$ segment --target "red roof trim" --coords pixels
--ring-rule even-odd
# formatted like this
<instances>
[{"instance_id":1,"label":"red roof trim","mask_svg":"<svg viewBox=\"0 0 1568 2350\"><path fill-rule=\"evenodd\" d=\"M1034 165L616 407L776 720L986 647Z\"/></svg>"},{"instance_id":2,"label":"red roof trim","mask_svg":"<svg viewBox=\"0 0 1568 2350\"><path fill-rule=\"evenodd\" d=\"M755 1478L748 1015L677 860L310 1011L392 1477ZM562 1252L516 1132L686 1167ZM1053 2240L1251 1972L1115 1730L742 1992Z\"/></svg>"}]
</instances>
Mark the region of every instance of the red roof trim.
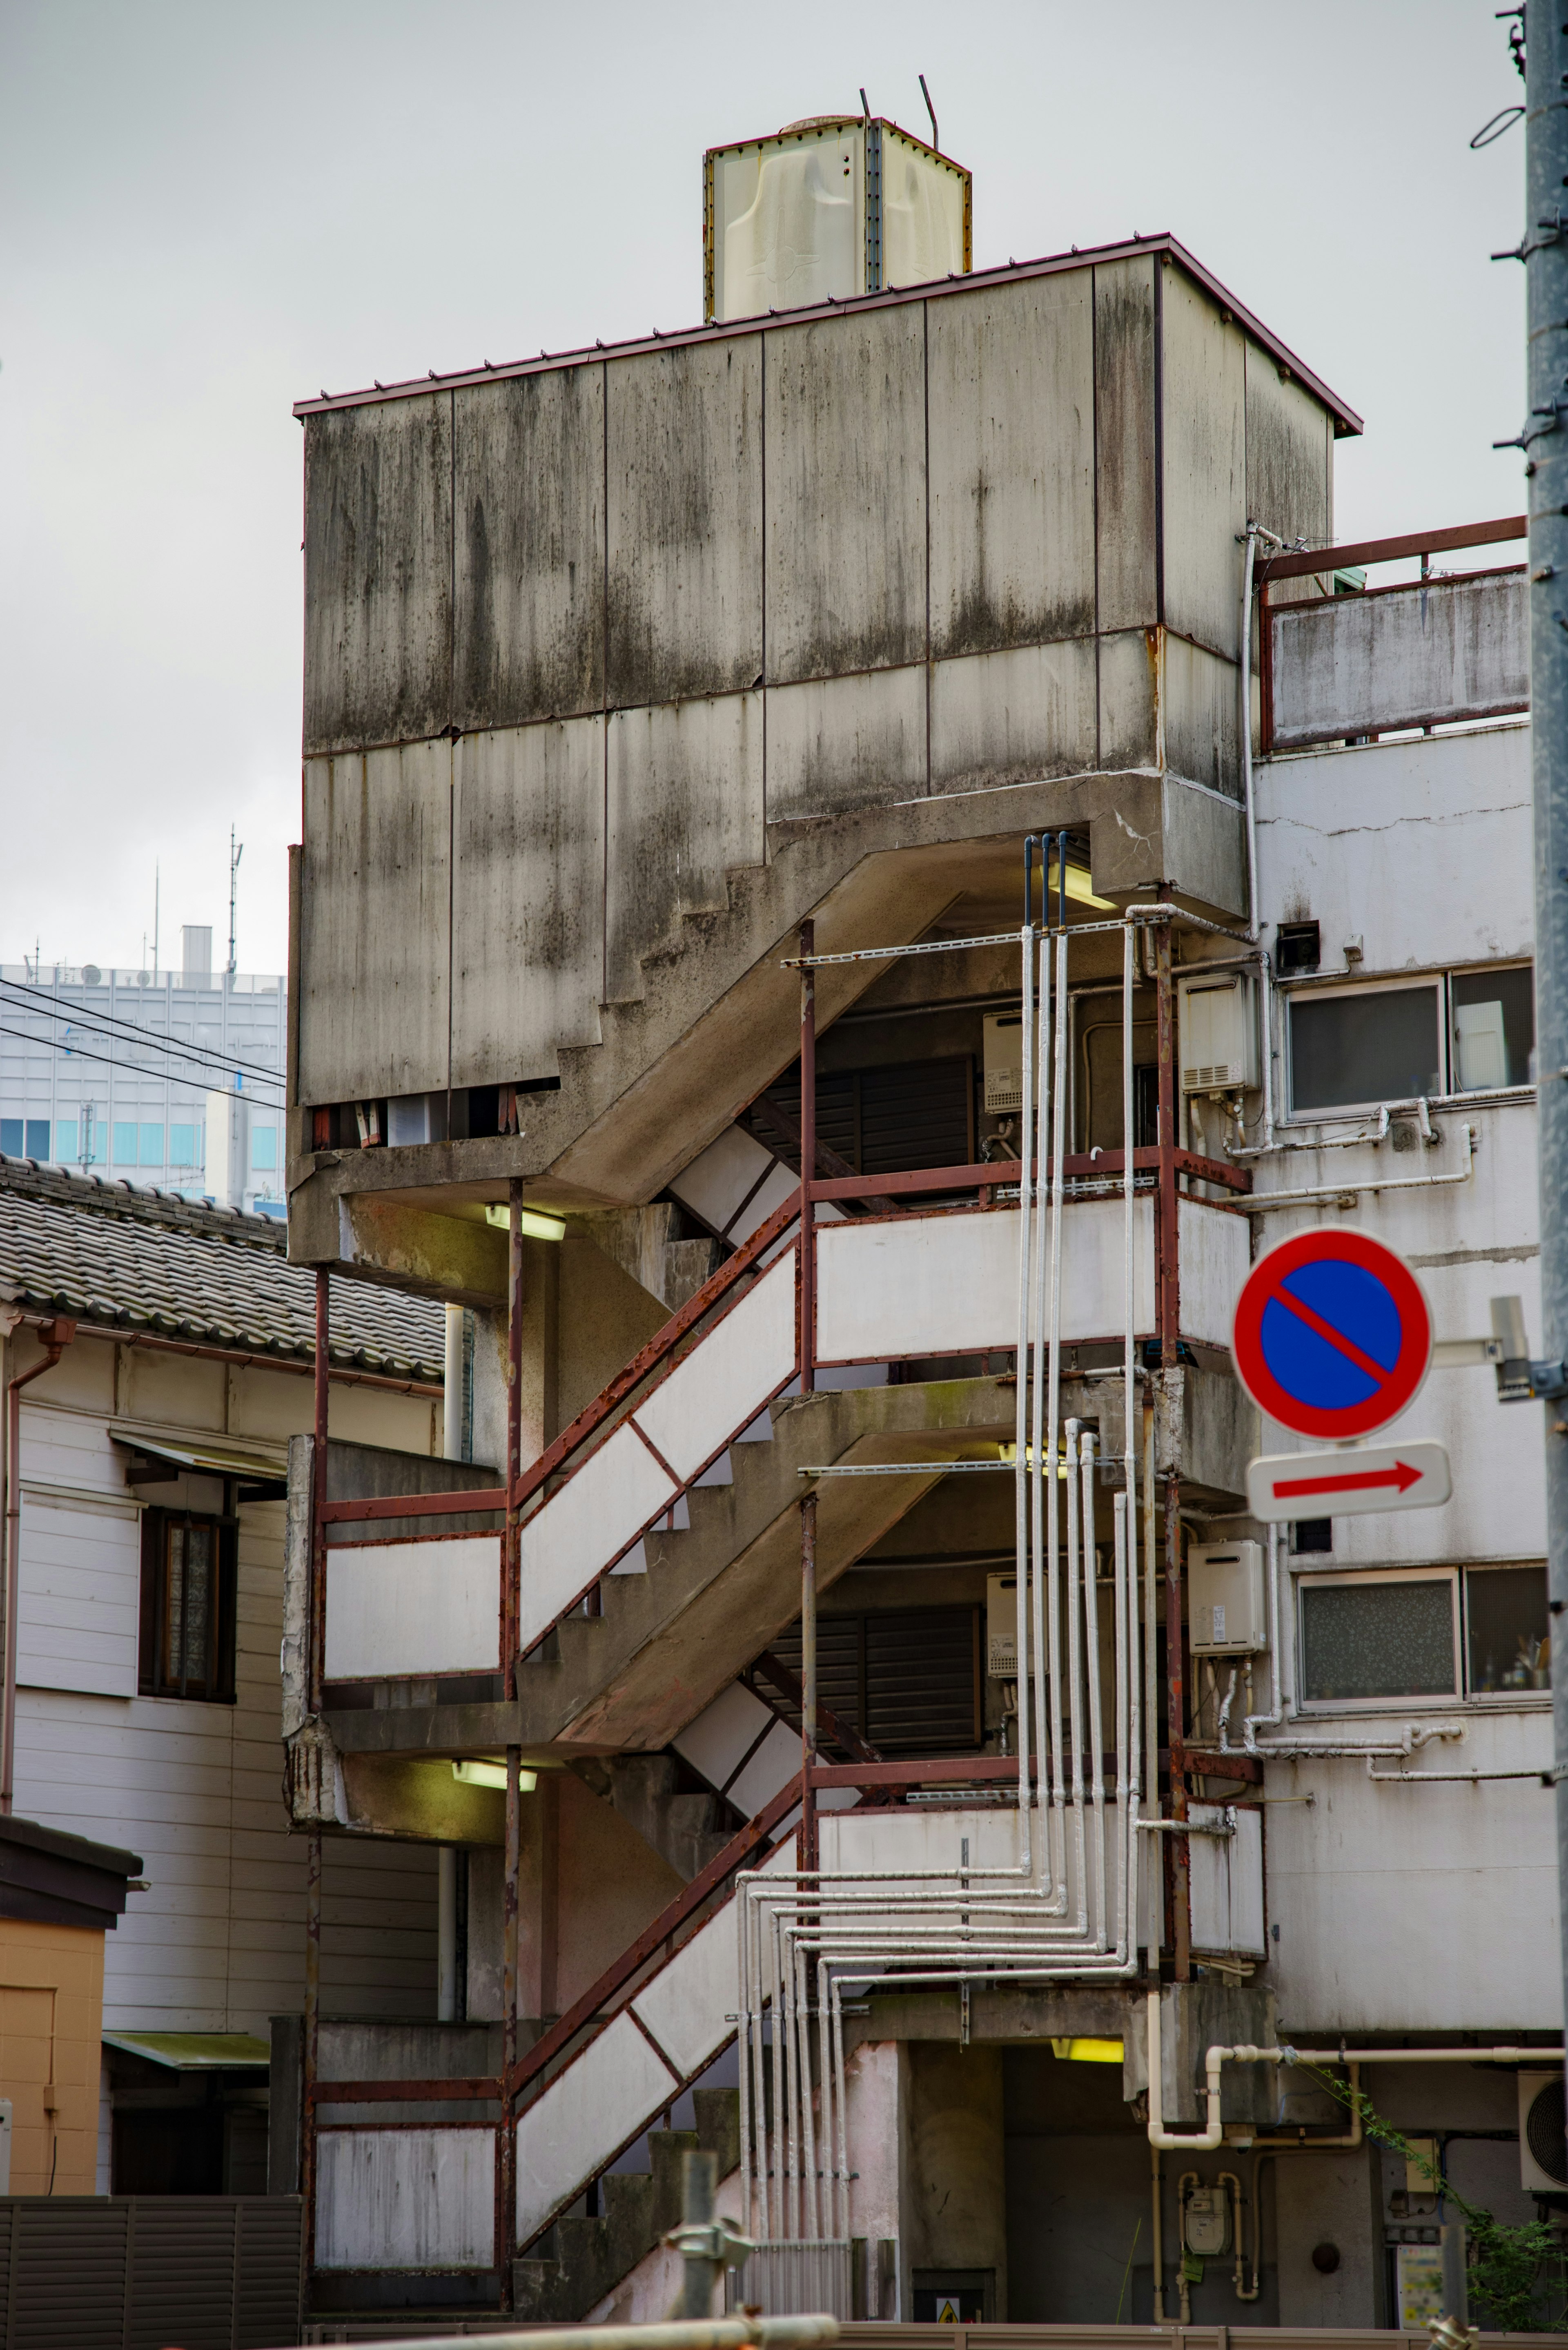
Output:
<instances>
[{"instance_id":1,"label":"red roof trim","mask_svg":"<svg viewBox=\"0 0 1568 2350\"><path fill-rule=\"evenodd\" d=\"M526 360L441 373L432 370L424 378L300 400L292 409L296 418L428 395L432 390L454 390L588 363L753 334L774 324L797 325L836 316L955 295L983 286L1054 276L1140 254L1164 255L1225 307L1250 336L1333 414L1338 438L1360 435L1364 421L1169 234L1162 234L966 275L786 312L770 312L754 318L706 324L610 344L602 343Z\"/></svg>"}]
</instances>

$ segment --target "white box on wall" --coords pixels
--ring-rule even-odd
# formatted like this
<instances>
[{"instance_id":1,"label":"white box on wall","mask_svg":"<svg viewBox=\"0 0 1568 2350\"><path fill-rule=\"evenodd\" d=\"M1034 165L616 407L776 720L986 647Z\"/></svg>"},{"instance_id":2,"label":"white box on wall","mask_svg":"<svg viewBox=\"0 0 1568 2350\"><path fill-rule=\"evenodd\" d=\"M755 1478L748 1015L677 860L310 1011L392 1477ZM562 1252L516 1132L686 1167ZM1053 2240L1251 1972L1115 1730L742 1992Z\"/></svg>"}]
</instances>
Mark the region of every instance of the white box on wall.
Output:
<instances>
[{"instance_id":1,"label":"white box on wall","mask_svg":"<svg viewBox=\"0 0 1568 2350\"><path fill-rule=\"evenodd\" d=\"M1263 1563L1262 1547L1255 1540L1224 1544L1195 1545L1188 1553L1189 1617L1193 1655L1245 1655L1267 1648Z\"/></svg>"}]
</instances>

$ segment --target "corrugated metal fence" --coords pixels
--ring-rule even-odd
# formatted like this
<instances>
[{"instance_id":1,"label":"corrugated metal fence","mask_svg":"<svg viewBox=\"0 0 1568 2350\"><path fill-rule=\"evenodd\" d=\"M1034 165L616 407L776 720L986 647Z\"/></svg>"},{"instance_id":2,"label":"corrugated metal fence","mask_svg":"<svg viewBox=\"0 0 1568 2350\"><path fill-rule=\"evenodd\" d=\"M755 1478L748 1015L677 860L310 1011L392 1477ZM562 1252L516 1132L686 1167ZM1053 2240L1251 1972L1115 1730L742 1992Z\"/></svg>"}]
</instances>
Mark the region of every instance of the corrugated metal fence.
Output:
<instances>
[{"instance_id":1,"label":"corrugated metal fence","mask_svg":"<svg viewBox=\"0 0 1568 2350\"><path fill-rule=\"evenodd\" d=\"M176 2342L184 2350L290 2350L303 2339L303 2204L298 2197L167 2197L140 2198L0 2197L0 2350L160 2350Z\"/></svg>"}]
</instances>

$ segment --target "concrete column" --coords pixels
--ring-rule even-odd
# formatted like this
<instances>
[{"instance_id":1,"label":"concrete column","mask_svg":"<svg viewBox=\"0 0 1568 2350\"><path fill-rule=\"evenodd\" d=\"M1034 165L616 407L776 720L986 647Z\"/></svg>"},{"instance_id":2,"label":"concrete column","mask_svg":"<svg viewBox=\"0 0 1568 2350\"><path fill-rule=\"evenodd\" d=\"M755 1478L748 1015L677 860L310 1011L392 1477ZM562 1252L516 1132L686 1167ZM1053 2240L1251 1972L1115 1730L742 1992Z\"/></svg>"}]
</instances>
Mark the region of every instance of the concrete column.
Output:
<instances>
[{"instance_id":1,"label":"concrete column","mask_svg":"<svg viewBox=\"0 0 1568 2350\"><path fill-rule=\"evenodd\" d=\"M900 2256L900 2295L908 2296L919 2272L992 2272L995 2279L993 2323L1007 2318L1006 2210L1002 2060L999 2047L943 2042L916 2042L909 2044L909 2087ZM901 2306L912 2313L913 2302L905 2296Z\"/></svg>"}]
</instances>

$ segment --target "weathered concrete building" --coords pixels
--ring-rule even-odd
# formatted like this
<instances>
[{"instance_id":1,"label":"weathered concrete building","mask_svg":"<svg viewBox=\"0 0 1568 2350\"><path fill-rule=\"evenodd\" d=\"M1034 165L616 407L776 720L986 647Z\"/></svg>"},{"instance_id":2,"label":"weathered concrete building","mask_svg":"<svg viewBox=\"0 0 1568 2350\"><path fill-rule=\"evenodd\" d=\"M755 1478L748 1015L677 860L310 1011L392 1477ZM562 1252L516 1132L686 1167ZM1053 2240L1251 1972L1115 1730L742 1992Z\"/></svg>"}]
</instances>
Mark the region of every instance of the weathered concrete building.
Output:
<instances>
[{"instance_id":1,"label":"weathered concrete building","mask_svg":"<svg viewBox=\"0 0 1568 2350\"><path fill-rule=\"evenodd\" d=\"M306 403L306 764L292 922L289 1253L321 1283L386 1282L448 1304L447 1461L319 1440L293 1449L284 1721L296 1821L318 1853L363 1836L441 1846L441 1968L431 2012L347 2036L306 2005L299 2152L322 2305L502 2302L542 2314L659 2311L674 2154L696 2136L720 2151L731 2210L757 2246L738 2293L892 2318L938 2315L1384 2324L1436 2292L1450 2215L1364 2139L1296 2050L1445 2048L1450 2062L1364 2060L1378 2105L1437 2141L1470 2199L1526 2212L1516 2052L1558 2045L1554 1878L1535 1775L1547 1760L1541 1483L1532 1417L1501 1409L1487 1360L1437 1374L1420 1409L1455 1459L1446 1509L1267 1532L1244 1516L1256 1426L1226 1352L1240 1283L1281 1232L1348 1214L1422 1265L1445 1339L1485 1333L1491 1290L1528 1290L1534 1222L1523 729L1469 724L1523 707L1513 577L1359 596L1334 535L1333 447L1357 418L1168 237L905 287L867 274L811 308ZM1204 2107L1203 2050L1252 2043L1216 2107Z\"/></svg>"}]
</instances>

